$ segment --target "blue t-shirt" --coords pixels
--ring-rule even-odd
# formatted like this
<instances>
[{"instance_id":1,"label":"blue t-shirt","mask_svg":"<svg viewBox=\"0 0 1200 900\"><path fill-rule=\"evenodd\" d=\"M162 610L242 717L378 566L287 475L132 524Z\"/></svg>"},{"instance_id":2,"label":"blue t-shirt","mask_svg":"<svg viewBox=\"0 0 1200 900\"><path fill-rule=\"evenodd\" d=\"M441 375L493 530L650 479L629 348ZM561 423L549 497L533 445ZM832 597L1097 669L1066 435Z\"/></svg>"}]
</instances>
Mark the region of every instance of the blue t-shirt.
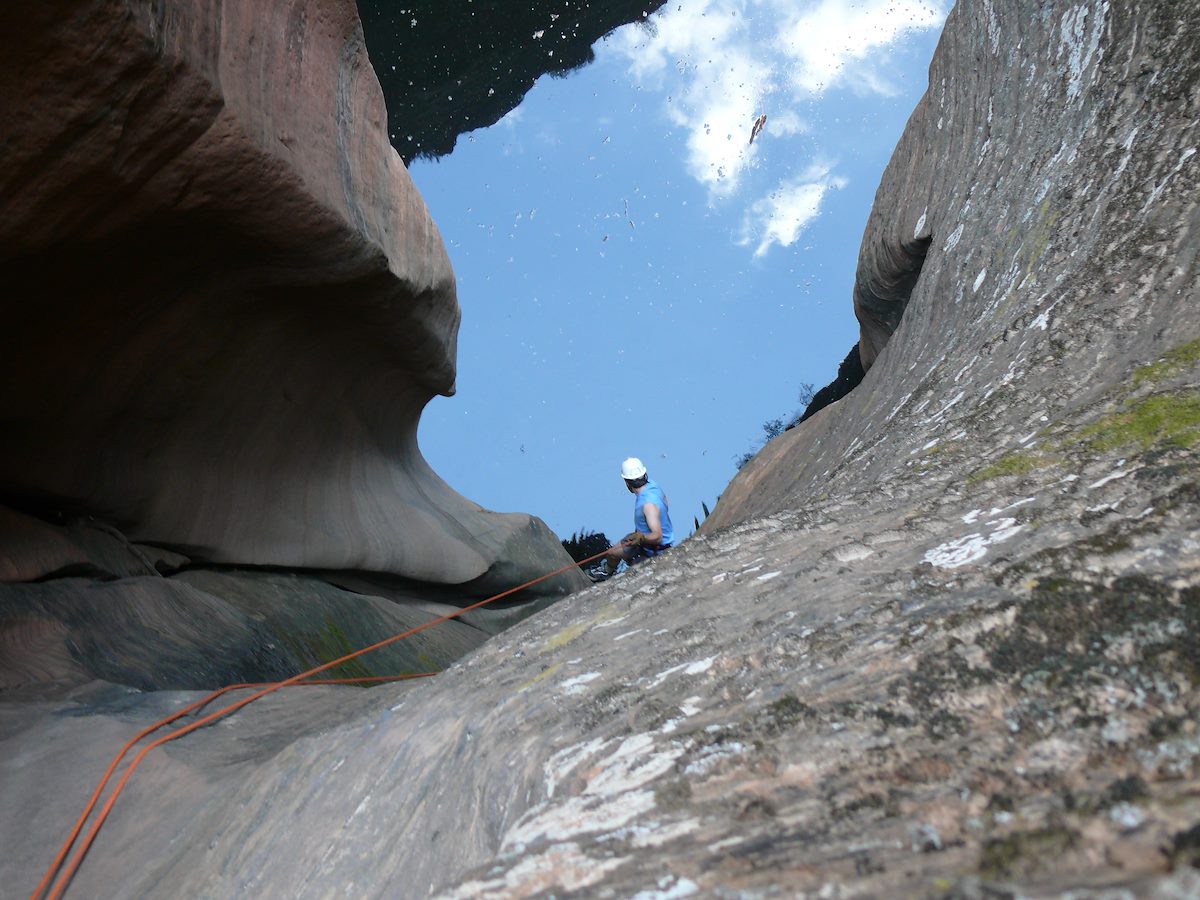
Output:
<instances>
[{"instance_id":1,"label":"blue t-shirt","mask_svg":"<svg viewBox=\"0 0 1200 900\"><path fill-rule=\"evenodd\" d=\"M668 546L673 544L673 529L665 496L661 488L652 480L648 480L646 485L636 494L634 518L635 530L645 533L650 533L650 529L644 513L644 507L647 502L654 504L659 510L662 533L662 545Z\"/></svg>"}]
</instances>

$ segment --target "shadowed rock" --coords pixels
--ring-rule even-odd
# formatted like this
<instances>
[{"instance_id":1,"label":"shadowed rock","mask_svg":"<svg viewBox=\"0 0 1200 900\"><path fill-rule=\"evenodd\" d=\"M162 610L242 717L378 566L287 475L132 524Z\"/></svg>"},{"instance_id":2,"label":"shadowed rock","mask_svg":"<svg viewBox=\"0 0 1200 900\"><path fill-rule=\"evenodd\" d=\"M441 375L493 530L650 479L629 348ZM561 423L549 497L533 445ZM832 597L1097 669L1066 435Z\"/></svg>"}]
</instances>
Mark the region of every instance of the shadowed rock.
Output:
<instances>
[{"instance_id":1,"label":"shadowed rock","mask_svg":"<svg viewBox=\"0 0 1200 900\"><path fill-rule=\"evenodd\" d=\"M860 352L860 345L856 343L851 349L839 366L837 375L833 381L816 392L797 420L787 426L788 431L810 418L822 409L838 401L861 383L864 373Z\"/></svg>"},{"instance_id":2,"label":"shadowed rock","mask_svg":"<svg viewBox=\"0 0 1200 900\"><path fill-rule=\"evenodd\" d=\"M83 512L113 522L133 540L173 547L197 561L390 573L484 592L538 575L567 560L553 534L528 516L492 514L454 492L426 464L415 441L419 414L432 395L453 393L458 310L452 269L436 227L386 136L384 104L352 2L114 3L55 0L0 14L0 98L11 111L0 148L0 282L5 285L0 356L0 497L44 515ZM557 594L585 583L573 572L545 589Z\"/></svg>"},{"instance_id":3,"label":"shadowed rock","mask_svg":"<svg viewBox=\"0 0 1200 900\"><path fill-rule=\"evenodd\" d=\"M561 0L512 3L507 0L421 0L399 6L389 0L359 0L368 47L385 95L392 141L407 163L418 157L437 157L451 152L459 135L493 124L518 105L540 75L561 75L593 60L592 44L618 26L644 18L662 6L666 0L608 0L602 3L583 3Z\"/></svg>"},{"instance_id":4,"label":"shadowed rock","mask_svg":"<svg viewBox=\"0 0 1200 900\"><path fill-rule=\"evenodd\" d=\"M736 478L697 538L626 574L559 602L417 687L282 696L160 756L118 805L72 888L80 895L238 895L408 897L614 896L1189 897L1200 895L1195 826L1200 819L1200 582L1200 313L1197 93L1196 4L959 0L931 68L931 82L883 178L859 265L882 286L903 277L890 248L928 236L928 253L899 322L856 391L768 445ZM163 692L135 698L92 683L61 699L0 706L1 882L33 885L116 744L187 697Z\"/></svg>"}]
</instances>

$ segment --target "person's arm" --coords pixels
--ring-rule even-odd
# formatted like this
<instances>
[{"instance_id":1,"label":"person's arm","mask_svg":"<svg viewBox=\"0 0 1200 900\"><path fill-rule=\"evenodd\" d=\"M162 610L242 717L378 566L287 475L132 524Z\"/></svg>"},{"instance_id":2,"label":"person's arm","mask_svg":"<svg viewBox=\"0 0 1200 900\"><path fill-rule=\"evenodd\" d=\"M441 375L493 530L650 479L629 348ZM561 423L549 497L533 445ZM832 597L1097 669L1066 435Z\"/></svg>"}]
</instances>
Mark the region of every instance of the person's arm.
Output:
<instances>
[{"instance_id":1,"label":"person's arm","mask_svg":"<svg viewBox=\"0 0 1200 900\"><path fill-rule=\"evenodd\" d=\"M662 543L662 530L660 513L656 504L647 502L643 507L643 514L646 520L649 532L632 532L623 539L623 543L634 545L645 545L656 546Z\"/></svg>"}]
</instances>

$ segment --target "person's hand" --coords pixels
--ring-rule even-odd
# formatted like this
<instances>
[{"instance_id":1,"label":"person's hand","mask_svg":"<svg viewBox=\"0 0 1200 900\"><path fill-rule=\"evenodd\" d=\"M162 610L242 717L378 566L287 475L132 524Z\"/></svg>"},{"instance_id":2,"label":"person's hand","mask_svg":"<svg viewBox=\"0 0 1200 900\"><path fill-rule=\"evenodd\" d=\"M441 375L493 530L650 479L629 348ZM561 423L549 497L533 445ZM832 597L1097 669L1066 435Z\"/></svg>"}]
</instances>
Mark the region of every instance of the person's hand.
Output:
<instances>
[{"instance_id":1,"label":"person's hand","mask_svg":"<svg viewBox=\"0 0 1200 900\"><path fill-rule=\"evenodd\" d=\"M622 544L626 546L641 546L643 543L643 535L639 532L635 531L625 536L622 540Z\"/></svg>"}]
</instances>

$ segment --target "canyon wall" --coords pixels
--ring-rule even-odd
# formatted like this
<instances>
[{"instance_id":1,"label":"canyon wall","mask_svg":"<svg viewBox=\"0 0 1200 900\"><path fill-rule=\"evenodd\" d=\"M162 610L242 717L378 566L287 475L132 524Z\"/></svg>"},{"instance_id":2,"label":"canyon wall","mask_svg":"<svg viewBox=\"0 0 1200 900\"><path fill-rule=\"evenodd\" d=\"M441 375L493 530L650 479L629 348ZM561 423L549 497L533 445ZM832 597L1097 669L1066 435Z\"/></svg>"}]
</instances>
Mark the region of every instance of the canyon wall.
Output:
<instances>
[{"instance_id":1,"label":"canyon wall","mask_svg":"<svg viewBox=\"0 0 1200 900\"><path fill-rule=\"evenodd\" d=\"M929 83L883 178L863 241L854 299L870 369L860 387L770 444L739 473L698 537L628 573L564 599L472 652L435 679L369 690L296 689L161 751L123 796L71 888L79 896L493 897L538 896L1194 897L1200 894L1200 468L1200 272L1197 0L960 0L948 19ZM0 745L1 882L33 886L117 746L139 727L195 696L163 691L141 696L93 681L67 694L4 704Z\"/></svg>"},{"instance_id":2,"label":"canyon wall","mask_svg":"<svg viewBox=\"0 0 1200 900\"><path fill-rule=\"evenodd\" d=\"M417 157L435 157L451 152L460 134L494 124L518 104L539 77L546 74L562 75L593 60L592 43L619 25L647 19L666 0L608 0L602 3L581 3L576 0L548 0L514 3L503 0L413 0L400 7L389 0L359 0L368 47L385 95L392 142L407 164Z\"/></svg>"},{"instance_id":3,"label":"canyon wall","mask_svg":"<svg viewBox=\"0 0 1200 900\"><path fill-rule=\"evenodd\" d=\"M2 14L0 98L10 115L0 145L0 266L5 324L0 340L0 498L22 511L56 522L87 514L117 527L133 540L165 547L205 563L366 572L463 587L463 595L483 595L568 562L552 533L528 516L490 513L454 492L426 463L416 443L417 419L431 396L453 393L458 312L453 270L436 226L387 137L384 104L353 2L190 2L169 4L60 0ZM6 547L14 554L20 535L9 516ZM574 574L549 589L558 594L584 582ZM32 565L9 558L10 572Z\"/></svg>"},{"instance_id":4,"label":"canyon wall","mask_svg":"<svg viewBox=\"0 0 1200 900\"><path fill-rule=\"evenodd\" d=\"M1196 33L1185 26L1195 4L1139 3L1018 4L983 1L956 5L931 67L929 91L916 107L883 178L863 237L853 298L861 329L860 353L870 370L862 384L842 401L771 444L733 482L704 528L711 531L851 485L953 476L960 484L1008 453L1026 461L1055 459L1064 440L1132 391L1131 371L1198 336L1190 301L1195 295Z\"/></svg>"}]
</instances>

